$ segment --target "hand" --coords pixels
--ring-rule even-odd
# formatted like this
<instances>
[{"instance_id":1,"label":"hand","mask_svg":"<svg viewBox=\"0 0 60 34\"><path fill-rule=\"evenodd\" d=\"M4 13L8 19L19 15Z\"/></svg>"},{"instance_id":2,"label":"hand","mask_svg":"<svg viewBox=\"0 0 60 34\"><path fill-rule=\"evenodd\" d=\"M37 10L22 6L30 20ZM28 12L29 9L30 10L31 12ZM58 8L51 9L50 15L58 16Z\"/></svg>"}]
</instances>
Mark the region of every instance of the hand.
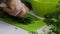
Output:
<instances>
[{"instance_id":1,"label":"hand","mask_svg":"<svg viewBox=\"0 0 60 34\"><path fill-rule=\"evenodd\" d=\"M26 7L23 3L23 6L20 11L22 11L16 16L22 17L24 17L22 16L26 13L29 13L29 11L28 7Z\"/></svg>"},{"instance_id":2,"label":"hand","mask_svg":"<svg viewBox=\"0 0 60 34\"><path fill-rule=\"evenodd\" d=\"M11 15L14 16L14 15L17 16L22 17L24 14L29 12L29 9L19 0L13 0L11 3L10 8L6 7L2 7L4 8L2 9ZM13 3L13 4L12 5L12 3ZM13 9L10 9L11 8ZM15 11L16 10L18 11Z\"/></svg>"}]
</instances>

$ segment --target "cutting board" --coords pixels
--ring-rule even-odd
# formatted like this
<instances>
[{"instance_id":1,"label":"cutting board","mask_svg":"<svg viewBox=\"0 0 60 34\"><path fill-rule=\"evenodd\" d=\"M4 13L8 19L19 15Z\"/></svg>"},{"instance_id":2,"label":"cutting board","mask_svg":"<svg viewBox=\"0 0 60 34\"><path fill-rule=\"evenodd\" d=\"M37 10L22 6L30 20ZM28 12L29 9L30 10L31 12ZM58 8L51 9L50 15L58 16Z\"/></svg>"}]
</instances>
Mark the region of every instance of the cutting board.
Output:
<instances>
[{"instance_id":1,"label":"cutting board","mask_svg":"<svg viewBox=\"0 0 60 34\"><path fill-rule=\"evenodd\" d=\"M44 21L43 23L43 20L41 20L29 14L25 14L24 16L28 18L29 16L31 19L31 23L26 24L28 23L24 24L20 22L19 22L17 18L9 15L1 11L0 12L0 20L2 20L7 23L11 24L23 29L31 32L35 32L36 31L42 27L46 25Z\"/></svg>"}]
</instances>

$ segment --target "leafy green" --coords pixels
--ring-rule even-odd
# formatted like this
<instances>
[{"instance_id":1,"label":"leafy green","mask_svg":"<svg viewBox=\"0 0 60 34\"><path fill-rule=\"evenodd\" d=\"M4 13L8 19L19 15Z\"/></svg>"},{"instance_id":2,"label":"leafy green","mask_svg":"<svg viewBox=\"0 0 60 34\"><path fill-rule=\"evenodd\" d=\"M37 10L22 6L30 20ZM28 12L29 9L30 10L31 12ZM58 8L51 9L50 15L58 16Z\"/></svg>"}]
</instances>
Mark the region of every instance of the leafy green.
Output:
<instances>
[{"instance_id":1,"label":"leafy green","mask_svg":"<svg viewBox=\"0 0 60 34\"><path fill-rule=\"evenodd\" d=\"M57 12L50 14L48 14L44 16L45 18L44 22L46 22L49 27L50 24L51 28L52 31L53 29L53 32L57 33L55 34L60 34L60 11L57 11ZM51 26L51 25L52 25L53 26Z\"/></svg>"}]
</instances>

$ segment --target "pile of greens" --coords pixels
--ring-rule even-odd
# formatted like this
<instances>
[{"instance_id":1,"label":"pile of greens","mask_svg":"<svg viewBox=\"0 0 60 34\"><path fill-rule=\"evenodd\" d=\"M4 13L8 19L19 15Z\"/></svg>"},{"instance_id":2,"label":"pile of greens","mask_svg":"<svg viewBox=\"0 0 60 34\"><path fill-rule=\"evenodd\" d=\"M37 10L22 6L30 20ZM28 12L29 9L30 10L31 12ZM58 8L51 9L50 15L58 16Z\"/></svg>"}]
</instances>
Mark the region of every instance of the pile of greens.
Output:
<instances>
[{"instance_id":1,"label":"pile of greens","mask_svg":"<svg viewBox=\"0 0 60 34\"><path fill-rule=\"evenodd\" d=\"M53 30L51 31L57 34L60 34L60 11L57 11L57 12L50 14L48 14L44 16L45 18L44 22L48 24L47 25L51 27L50 29Z\"/></svg>"}]
</instances>

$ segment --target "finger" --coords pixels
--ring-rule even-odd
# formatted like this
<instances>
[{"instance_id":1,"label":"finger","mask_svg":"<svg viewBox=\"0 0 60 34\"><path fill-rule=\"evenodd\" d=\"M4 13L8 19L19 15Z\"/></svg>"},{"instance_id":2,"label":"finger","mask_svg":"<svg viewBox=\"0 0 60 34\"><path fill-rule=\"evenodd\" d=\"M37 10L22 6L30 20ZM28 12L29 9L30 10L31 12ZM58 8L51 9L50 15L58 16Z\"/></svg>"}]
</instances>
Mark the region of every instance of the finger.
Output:
<instances>
[{"instance_id":1,"label":"finger","mask_svg":"<svg viewBox=\"0 0 60 34\"><path fill-rule=\"evenodd\" d=\"M27 13L31 10L28 9L28 7L26 7L23 3L23 11Z\"/></svg>"},{"instance_id":2,"label":"finger","mask_svg":"<svg viewBox=\"0 0 60 34\"><path fill-rule=\"evenodd\" d=\"M23 17L24 13L22 10L17 16L19 17Z\"/></svg>"}]
</instances>

